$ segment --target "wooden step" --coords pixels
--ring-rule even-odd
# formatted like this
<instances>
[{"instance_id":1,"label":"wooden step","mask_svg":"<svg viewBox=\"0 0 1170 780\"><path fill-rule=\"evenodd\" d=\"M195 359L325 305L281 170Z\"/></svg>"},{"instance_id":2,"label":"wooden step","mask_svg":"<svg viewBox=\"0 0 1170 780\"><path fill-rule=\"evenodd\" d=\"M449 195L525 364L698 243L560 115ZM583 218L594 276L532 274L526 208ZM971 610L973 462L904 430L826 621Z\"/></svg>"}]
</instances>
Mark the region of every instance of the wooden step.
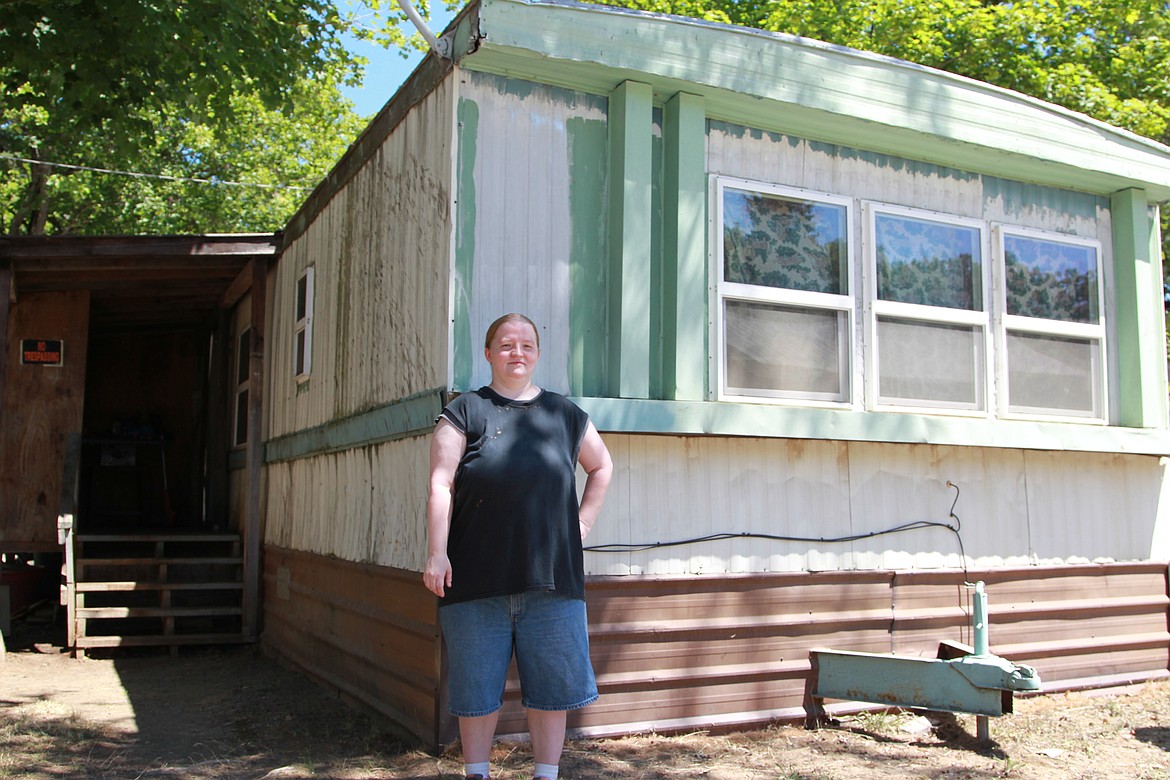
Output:
<instances>
[{"instance_id":1,"label":"wooden step","mask_svg":"<svg viewBox=\"0 0 1170 780\"><path fill-rule=\"evenodd\" d=\"M93 592L121 592L154 591L235 590L242 590L243 584L239 582L169 582L139 581L91 581L76 583L75 590L80 593Z\"/></svg>"},{"instance_id":2,"label":"wooden step","mask_svg":"<svg viewBox=\"0 0 1170 780\"><path fill-rule=\"evenodd\" d=\"M257 640L245 636L241 633L216 633L212 634L179 634L139 636L77 636L75 646L80 649L130 647L232 644L253 643Z\"/></svg>"},{"instance_id":3,"label":"wooden step","mask_svg":"<svg viewBox=\"0 0 1170 780\"><path fill-rule=\"evenodd\" d=\"M83 544L90 542L100 543L121 542L207 542L220 543L239 542L241 537L237 534L227 533L168 533L146 534L124 534L84 533L75 536L75 542Z\"/></svg>"},{"instance_id":4,"label":"wooden step","mask_svg":"<svg viewBox=\"0 0 1170 780\"><path fill-rule=\"evenodd\" d=\"M107 606L105 607L79 607L76 611L78 618L89 619L157 618L216 617L238 616L242 614L242 608L238 606L206 607L141 607Z\"/></svg>"},{"instance_id":5,"label":"wooden step","mask_svg":"<svg viewBox=\"0 0 1170 780\"><path fill-rule=\"evenodd\" d=\"M104 565L133 565L138 566L161 565L185 565L214 564L241 565L244 560L241 556L233 557L140 557L118 558L75 558L75 566Z\"/></svg>"}]
</instances>

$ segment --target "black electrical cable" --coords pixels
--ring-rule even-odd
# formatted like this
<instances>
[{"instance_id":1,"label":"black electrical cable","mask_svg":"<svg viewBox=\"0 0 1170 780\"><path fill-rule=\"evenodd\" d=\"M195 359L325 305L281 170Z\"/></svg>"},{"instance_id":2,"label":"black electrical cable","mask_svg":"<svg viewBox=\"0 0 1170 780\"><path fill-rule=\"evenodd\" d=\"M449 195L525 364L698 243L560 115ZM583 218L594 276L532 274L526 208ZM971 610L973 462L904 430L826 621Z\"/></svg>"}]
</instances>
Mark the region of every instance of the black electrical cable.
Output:
<instances>
[{"instance_id":1,"label":"black electrical cable","mask_svg":"<svg viewBox=\"0 0 1170 780\"><path fill-rule=\"evenodd\" d=\"M810 537L779 535L754 532L724 532L679 540L636 543L616 543L586 546L585 551L603 553L637 552L725 540L746 538L788 542L829 544L853 542L893 534L932 528L941 528L951 531L955 536L958 544L966 581L967 568L965 550L961 535L961 521L954 511L959 498L959 487L949 480L946 486L955 489L955 497L948 516L954 520L953 524L942 521L913 521L882 530L837 537Z\"/></svg>"}]
</instances>

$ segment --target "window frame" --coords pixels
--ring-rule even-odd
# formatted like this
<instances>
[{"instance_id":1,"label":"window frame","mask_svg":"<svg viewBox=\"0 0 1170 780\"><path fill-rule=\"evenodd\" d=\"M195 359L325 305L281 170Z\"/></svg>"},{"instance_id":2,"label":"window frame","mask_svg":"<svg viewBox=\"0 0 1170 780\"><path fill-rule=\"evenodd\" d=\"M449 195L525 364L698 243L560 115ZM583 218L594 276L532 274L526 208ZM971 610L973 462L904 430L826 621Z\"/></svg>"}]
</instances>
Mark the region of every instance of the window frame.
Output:
<instances>
[{"instance_id":1,"label":"window frame","mask_svg":"<svg viewBox=\"0 0 1170 780\"><path fill-rule=\"evenodd\" d=\"M1000 419L1035 420L1103 425L1108 424L1109 407L1109 374L1108 328L1106 312L1104 247L1101 240L1004 223L994 223L992 227L995 268L999 276L996 286L995 312L997 321L995 325L997 386L1001 389L996 413ZM1080 323L1008 313L1007 253L1005 240L1007 236L1092 248L1096 258L1096 322ZM1008 354L1008 337L1010 332L1096 342L1096 350L1092 357L1095 376L1091 389L1095 407L1092 413L1078 414L1062 409L1040 407L1016 406L1011 405Z\"/></svg>"},{"instance_id":2,"label":"window frame","mask_svg":"<svg viewBox=\"0 0 1170 780\"><path fill-rule=\"evenodd\" d=\"M312 369L312 346L315 272L313 266L309 266L298 275L294 284L293 297L293 328L291 349L292 353L292 370L295 381L299 383L309 380ZM301 311L302 301L301 297L302 283L304 287L304 312Z\"/></svg>"},{"instance_id":3,"label":"window frame","mask_svg":"<svg viewBox=\"0 0 1170 780\"><path fill-rule=\"evenodd\" d=\"M868 411L914 412L991 419L995 412L994 371L995 347L992 330L992 283L989 226L986 220L868 200L861 200L863 227L862 245L864 274L864 364L865 406ZM877 221L880 214L971 229L977 232L980 252L981 309L974 310L883 300L878 298L877 239ZM945 326L971 328L981 339L982 348L974 355L972 367L981 379L975 387L976 401L972 404L921 399L892 400L881 397L881 368L878 326L881 319L919 322Z\"/></svg>"},{"instance_id":4,"label":"window frame","mask_svg":"<svg viewBox=\"0 0 1170 780\"><path fill-rule=\"evenodd\" d=\"M855 235L855 198L729 176L712 176L713 221L711 273L716 305L711 338L716 348L712 357L712 386L719 401L749 402L843 409L858 407L857 285ZM845 223L844 291L840 294L774 287L725 280L724 233L724 192L729 189L794 201L808 201L844 209ZM838 318L840 393L804 392L779 390L765 391L755 388L733 388L728 385L728 350L724 341L727 332L726 311L728 301L752 303L817 312L837 312Z\"/></svg>"},{"instance_id":5,"label":"window frame","mask_svg":"<svg viewBox=\"0 0 1170 780\"><path fill-rule=\"evenodd\" d=\"M250 432L249 416L250 412L252 328L248 324L235 339L235 361L233 382L232 437L232 448L239 448L247 445Z\"/></svg>"}]
</instances>

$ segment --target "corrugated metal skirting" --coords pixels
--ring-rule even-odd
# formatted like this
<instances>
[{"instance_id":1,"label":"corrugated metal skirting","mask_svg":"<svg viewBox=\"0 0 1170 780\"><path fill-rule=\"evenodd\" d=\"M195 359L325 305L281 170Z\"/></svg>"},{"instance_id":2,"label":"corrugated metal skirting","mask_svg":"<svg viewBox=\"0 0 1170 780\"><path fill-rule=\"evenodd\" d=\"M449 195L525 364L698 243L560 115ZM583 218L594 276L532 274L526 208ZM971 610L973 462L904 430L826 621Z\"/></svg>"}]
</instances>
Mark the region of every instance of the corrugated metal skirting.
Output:
<instances>
[{"instance_id":1,"label":"corrugated metal skirting","mask_svg":"<svg viewBox=\"0 0 1170 780\"><path fill-rule=\"evenodd\" d=\"M973 571L795 573L701 577L608 577L591 579L588 592L593 659L602 695L599 702L569 716L574 733L601 736L645 730L668 731L757 725L776 720L801 720L810 650L815 647L933 657L942 639L971 643L967 579L986 581L989 595L991 652L1038 669L1048 692L1168 677L1170 638L1167 625L1167 566L1163 563L1122 563ZM444 711L442 654L435 604L415 572L352 563L270 547L265 558L265 646L328 686L389 718L430 746L455 737L454 723ZM506 687L499 734L522 734L527 729L515 676Z\"/></svg>"}]
</instances>

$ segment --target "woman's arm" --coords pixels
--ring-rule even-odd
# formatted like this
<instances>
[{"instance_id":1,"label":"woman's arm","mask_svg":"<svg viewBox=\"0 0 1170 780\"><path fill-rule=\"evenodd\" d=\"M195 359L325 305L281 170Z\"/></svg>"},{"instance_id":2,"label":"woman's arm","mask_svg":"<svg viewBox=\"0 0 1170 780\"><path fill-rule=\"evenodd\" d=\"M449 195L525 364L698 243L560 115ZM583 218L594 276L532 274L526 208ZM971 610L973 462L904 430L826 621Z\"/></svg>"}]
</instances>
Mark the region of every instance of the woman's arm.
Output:
<instances>
[{"instance_id":1,"label":"woman's arm","mask_svg":"<svg viewBox=\"0 0 1170 780\"><path fill-rule=\"evenodd\" d=\"M608 450L594 425L589 422L579 453L578 460L587 476L582 495L579 512L581 537L583 541L593 526L599 513L611 480L613 468L612 461Z\"/></svg>"},{"instance_id":2,"label":"woman's arm","mask_svg":"<svg viewBox=\"0 0 1170 780\"><path fill-rule=\"evenodd\" d=\"M440 419L432 437L430 453L430 476L427 509L428 557L423 574L424 585L439 597L444 596L445 588L452 584L452 569L447 553L447 546L453 500L455 474L466 447L466 436L446 419Z\"/></svg>"}]
</instances>

